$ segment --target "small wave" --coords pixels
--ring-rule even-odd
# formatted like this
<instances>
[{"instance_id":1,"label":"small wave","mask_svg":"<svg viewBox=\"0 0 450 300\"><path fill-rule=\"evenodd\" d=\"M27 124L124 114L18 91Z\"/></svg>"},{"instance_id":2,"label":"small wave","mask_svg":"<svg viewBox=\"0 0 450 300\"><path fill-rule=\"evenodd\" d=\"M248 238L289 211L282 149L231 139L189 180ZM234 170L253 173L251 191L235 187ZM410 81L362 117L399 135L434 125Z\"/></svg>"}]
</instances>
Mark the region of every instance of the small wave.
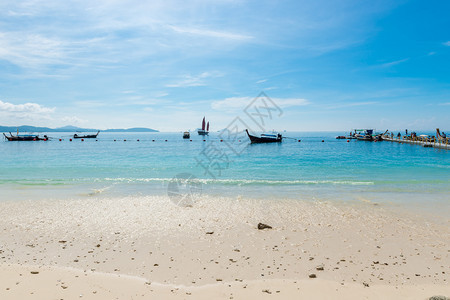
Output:
<instances>
[{"instance_id":1,"label":"small wave","mask_svg":"<svg viewBox=\"0 0 450 300\"><path fill-rule=\"evenodd\" d=\"M247 185L317 185L321 184L344 185L373 185L376 183L372 181L361 181L339 180L265 180L231 179L200 179L190 179L194 182L198 182L204 184L211 184L234 185L240 185L238 186ZM172 178L105 178L103 180L98 178L98 181L102 181L125 182L129 183L138 182L160 182L164 183L172 180Z\"/></svg>"}]
</instances>

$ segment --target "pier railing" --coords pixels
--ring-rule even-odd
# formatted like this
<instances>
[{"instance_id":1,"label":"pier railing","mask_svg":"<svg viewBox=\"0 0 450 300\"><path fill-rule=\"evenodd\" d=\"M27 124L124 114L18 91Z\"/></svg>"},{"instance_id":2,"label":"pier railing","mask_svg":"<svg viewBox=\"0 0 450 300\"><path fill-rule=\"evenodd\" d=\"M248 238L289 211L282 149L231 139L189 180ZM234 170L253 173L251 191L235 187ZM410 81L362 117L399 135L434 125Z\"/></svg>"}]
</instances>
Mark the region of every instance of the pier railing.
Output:
<instances>
[{"instance_id":1,"label":"pier railing","mask_svg":"<svg viewBox=\"0 0 450 300\"><path fill-rule=\"evenodd\" d=\"M414 144L421 145L424 147L432 147L437 148L446 149L450 150L450 140L449 138L445 138L425 137L417 136L413 137L409 136L396 137L392 137L388 135L384 135L383 140L402 143Z\"/></svg>"}]
</instances>

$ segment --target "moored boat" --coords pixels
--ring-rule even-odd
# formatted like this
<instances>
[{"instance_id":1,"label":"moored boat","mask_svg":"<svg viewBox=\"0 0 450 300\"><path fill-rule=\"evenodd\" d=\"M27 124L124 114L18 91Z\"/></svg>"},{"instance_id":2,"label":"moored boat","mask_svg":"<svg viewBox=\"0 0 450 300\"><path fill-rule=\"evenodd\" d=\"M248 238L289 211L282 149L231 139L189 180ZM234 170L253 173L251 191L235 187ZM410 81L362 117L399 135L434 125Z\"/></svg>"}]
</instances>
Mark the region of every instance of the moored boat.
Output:
<instances>
[{"instance_id":1,"label":"moored boat","mask_svg":"<svg viewBox=\"0 0 450 300\"><path fill-rule=\"evenodd\" d=\"M373 141L374 139L373 135L372 135L374 130L372 129L361 129L359 130L355 130L355 135L355 136L357 140L368 141ZM362 132L363 133L360 133L358 132Z\"/></svg>"},{"instance_id":2,"label":"moored boat","mask_svg":"<svg viewBox=\"0 0 450 300\"><path fill-rule=\"evenodd\" d=\"M183 139L189 139L190 137L190 132L189 131L185 131L183 134Z\"/></svg>"},{"instance_id":3,"label":"moored boat","mask_svg":"<svg viewBox=\"0 0 450 300\"><path fill-rule=\"evenodd\" d=\"M12 135L11 131L10 133L10 136L7 136L4 132L3 134L5 138L9 141L38 141L42 140L47 141L48 139L48 138L45 134L43 138L39 137L39 135L22 135L16 134L18 135Z\"/></svg>"},{"instance_id":4,"label":"moored boat","mask_svg":"<svg viewBox=\"0 0 450 300\"><path fill-rule=\"evenodd\" d=\"M75 139L79 139L84 138L82 139L93 138L97 138L97 137L100 132L99 130L96 134L88 135L79 136L78 134L74 134L73 138Z\"/></svg>"},{"instance_id":5,"label":"moored boat","mask_svg":"<svg viewBox=\"0 0 450 300\"><path fill-rule=\"evenodd\" d=\"M253 143L271 143L282 142L282 135L278 133L279 134L261 134L261 136L260 137L249 134L248 130L246 128L246 132L252 144Z\"/></svg>"}]
</instances>

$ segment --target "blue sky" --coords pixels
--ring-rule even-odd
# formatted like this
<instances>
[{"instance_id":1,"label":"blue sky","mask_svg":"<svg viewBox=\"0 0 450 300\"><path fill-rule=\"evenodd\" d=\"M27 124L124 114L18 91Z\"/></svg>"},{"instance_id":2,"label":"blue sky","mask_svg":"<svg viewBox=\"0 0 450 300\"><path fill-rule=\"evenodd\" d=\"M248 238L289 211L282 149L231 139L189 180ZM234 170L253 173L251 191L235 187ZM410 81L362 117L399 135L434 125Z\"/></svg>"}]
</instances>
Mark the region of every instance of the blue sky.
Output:
<instances>
[{"instance_id":1,"label":"blue sky","mask_svg":"<svg viewBox=\"0 0 450 300\"><path fill-rule=\"evenodd\" d=\"M270 123L270 129L306 131L317 130L347 130L360 127L387 129L432 130L437 127L450 131L450 1L265 1L206 0L184 1L134 1L105 0L89 1L31 0L19 1L1 0L0 5L0 125L31 125L55 127L69 125L103 129L110 128L148 127L164 131L179 131L198 128L204 114L210 120L212 130L222 129L237 116L252 99L263 91L283 109L283 115Z\"/></svg>"}]
</instances>

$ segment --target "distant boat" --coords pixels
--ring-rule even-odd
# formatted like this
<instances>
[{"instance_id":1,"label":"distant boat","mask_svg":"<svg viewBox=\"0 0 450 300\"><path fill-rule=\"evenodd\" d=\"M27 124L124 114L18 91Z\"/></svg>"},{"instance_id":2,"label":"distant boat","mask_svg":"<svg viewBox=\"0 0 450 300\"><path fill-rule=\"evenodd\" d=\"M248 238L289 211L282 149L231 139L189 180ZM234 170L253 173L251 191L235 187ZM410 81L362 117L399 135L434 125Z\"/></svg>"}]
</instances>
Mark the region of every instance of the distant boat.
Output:
<instances>
[{"instance_id":1,"label":"distant boat","mask_svg":"<svg viewBox=\"0 0 450 300\"><path fill-rule=\"evenodd\" d=\"M336 139L354 139L358 138L355 136L359 133L357 132L362 132L365 130L355 129L354 131L350 131L349 135L347 136L337 136Z\"/></svg>"},{"instance_id":2,"label":"distant boat","mask_svg":"<svg viewBox=\"0 0 450 300\"><path fill-rule=\"evenodd\" d=\"M8 141L33 141L48 140L48 138L45 134L44 137L45 138L40 138L39 135L19 135L17 132L17 135L12 135L11 131L10 134L10 136L7 136L4 132L3 134Z\"/></svg>"},{"instance_id":3,"label":"distant boat","mask_svg":"<svg viewBox=\"0 0 450 300\"><path fill-rule=\"evenodd\" d=\"M282 142L282 135L278 133L279 134L261 134L261 136L259 137L252 135L251 136L246 128L246 132L248 136L250 139L251 143L271 143Z\"/></svg>"},{"instance_id":4,"label":"distant boat","mask_svg":"<svg viewBox=\"0 0 450 300\"><path fill-rule=\"evenodd\" d=\"M183 139L189 139L190 137L190 132L189 131L185 131L183 134Z\"/></svg>"},{"instance_id":5,"label":"distant boat","mask_svg":"<svg viewBox=\"0 0 450 300\"><path fill-rule=\"evenodd\" d=\"M356 135L355 136L357 140L368 141L373 141L377 139L377 137L373 135L374 131L373 129L363 129L359 130L355 130ZM362 132L362 134L360 133L356 133L356 132Z\"/></svg>"},{"instance_id":6,"label":"distant boat","mask_svg":"<svg viewBox=\"0 0 450 300\"><path fill-rule=\"evenodd\" d=\"M79 136L78 134L74 134L73 138L75 139L79 139L84 138L82 139L93 138L97 138L97 137L100 132L99 130L96 134L88 135Z\"/></svg>"},{"instance_id":7,"label":"distant boat","mask_svg":"<svg viewBox=\"0 0 450 300\"><path fill-rule=\"evenodd\" d=\"M209 121L208 121L205 129L205 118L204 116L202 123L202 129L199 129L198 132L199 135L208 135L209 133Z\"/></svg>"}]
</instances>

